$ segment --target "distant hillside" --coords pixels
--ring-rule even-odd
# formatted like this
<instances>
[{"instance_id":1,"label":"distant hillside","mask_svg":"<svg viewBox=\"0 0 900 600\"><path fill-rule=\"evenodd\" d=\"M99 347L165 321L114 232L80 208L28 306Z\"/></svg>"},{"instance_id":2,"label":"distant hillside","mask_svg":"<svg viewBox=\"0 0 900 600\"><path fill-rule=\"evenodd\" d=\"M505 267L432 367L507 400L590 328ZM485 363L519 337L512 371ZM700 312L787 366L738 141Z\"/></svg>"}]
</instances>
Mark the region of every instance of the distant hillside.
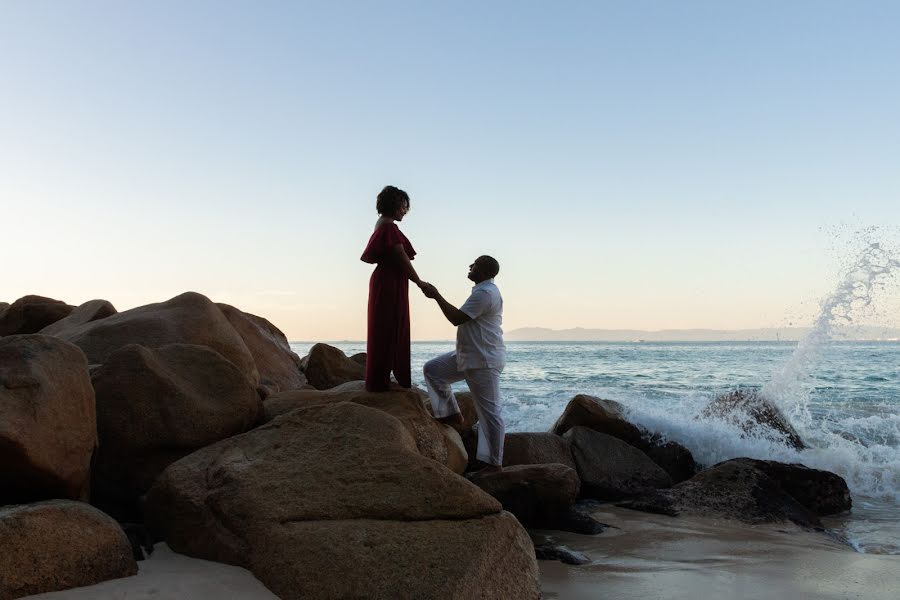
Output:
<instances>
[{"instance_id":1,"label":"distant hillside","mask_svg":"<svg viewBox=\"0 0 900 600\"><path fill-rule=\"evenodd\" d=\"M810 332L811 328L771 328L728 330L700 329L677 329L652 331L638 330L592 329L580 328L558 330L536 327L527 327L505 332L504 337L507 341L604 341L619 342L648 341L797 341ZM838 328L834 334L835 339L851 341L900 341L900 329L870 326L851 327Z\"/></svg>"}]
</instances>

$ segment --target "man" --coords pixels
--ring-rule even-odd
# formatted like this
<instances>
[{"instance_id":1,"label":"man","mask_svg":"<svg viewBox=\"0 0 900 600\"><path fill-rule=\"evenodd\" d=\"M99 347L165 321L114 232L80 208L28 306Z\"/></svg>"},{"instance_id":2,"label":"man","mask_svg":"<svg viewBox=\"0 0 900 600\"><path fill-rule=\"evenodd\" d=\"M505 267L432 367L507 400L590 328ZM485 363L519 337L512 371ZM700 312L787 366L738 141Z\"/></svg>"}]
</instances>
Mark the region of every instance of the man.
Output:
<instances>
[{"instance_id":1,"label":"man","mask_svg":"<svg viewBox=\"0 0 900 600\"><path fill-rule=\"evenodd\" d=\"M499 271L499 263L491 256L480 256L469 267L468 279L475 283L470 296L459 309L445 300L433 285L427 284L422 287L426 296L435 300L449 322L458 328L456 350L434 358L424 365L424 374L435 417L442 423L458 423L462 421L458 404L453 394L450 384L465 379L471 393L479 420L477 453L476 458L480 464L479 473L485 474L502 470L505 429L501 414L499 382L500 374L505 365L506 353L502 335L502 298L494 280Z\"/></svg>"}]
</instances>

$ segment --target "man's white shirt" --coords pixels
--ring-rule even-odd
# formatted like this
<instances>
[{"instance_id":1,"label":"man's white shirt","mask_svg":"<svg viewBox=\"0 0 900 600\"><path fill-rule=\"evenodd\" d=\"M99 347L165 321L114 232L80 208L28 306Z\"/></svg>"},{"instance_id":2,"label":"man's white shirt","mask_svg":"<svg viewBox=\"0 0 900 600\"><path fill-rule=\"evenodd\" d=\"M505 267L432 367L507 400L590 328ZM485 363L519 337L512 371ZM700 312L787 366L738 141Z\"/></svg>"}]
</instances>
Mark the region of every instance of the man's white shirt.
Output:
<instances>
[{"instance_id":1,"label":"man's white shirt","mask_svg":"<svg viewBox=\"0 0 900 600\"><path fill-rule=\"evenodd\" d=\"M503 341L502 322L503 301L499 290L492 278L473 286L471 295L459 309L472 319L457 328L456 360L459 370L489 368L503 369L506 361L506 349Z\"/></svg>"}]
</instances>

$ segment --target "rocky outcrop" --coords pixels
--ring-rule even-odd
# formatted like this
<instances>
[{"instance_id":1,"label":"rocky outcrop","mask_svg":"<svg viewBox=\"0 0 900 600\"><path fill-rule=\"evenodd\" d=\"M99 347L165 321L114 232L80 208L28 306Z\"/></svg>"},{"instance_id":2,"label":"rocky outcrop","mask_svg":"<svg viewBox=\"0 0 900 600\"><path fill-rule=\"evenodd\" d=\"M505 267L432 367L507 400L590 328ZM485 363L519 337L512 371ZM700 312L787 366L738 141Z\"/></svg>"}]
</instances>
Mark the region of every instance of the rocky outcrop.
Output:
<instances>
[{"instance_id":1,"label":"rocky outcrop","mask_svg":"<svg viewBox=\"0 0 900 600\"><path fill-rule=\"evenodd\" d=\"M97 443L94 391L88 373L88 365L84 355L77 347L52 337L41 335L16 335L0 338L0 504L11 504L53 498L88 499L91 458Z\"/></svg>"},{"instance_id":2,"label":"rocky outcrop","mask_svg":"<svg viewBox=\"0 0 900 600\"><path fill-rule=\"evenodd\" d=\"M137 344L151 348L172 344L189 344L206 346L217 352L230 361L255 385L260 381L253 357L242 339L216 305L203 295L192 292L187 292L165 302L147 305L118 313L102 319L64 329L57 336L78 346L83 350L91 364L104 363L112 352L128 344Z\"/></svg>"},{"instance_id":3,"label":"rocky outcrop","mask_svg":"<svg viewBox=\"0 0 900 600\"><path fill-rule=\"evenodd\" d=\"M577 395L568 404L551 429L553 433L561 436L573 427L580 426L615 437L632 445L640 444L644 435L641 429L631 423L625 418L622 405L614 401L602 399L587 395Z\"/></svg>"},{"instance_id":4,"label":"rocky outcrop","mask_svg":"<svg viewBox=\"0 0 900 600\"><path fill-rule=\"evenodd\" d=\"M746 458L737 458L719 464L737 463L749 465L761 471L771 478L785 491L805 507L818 516L825 516L837 514L850 510L852 506L852 500L846 481L841 477L828 471L812 469L800 464L790 464Z\"/></svg>"},{"instance_id":5,"label":"rocky outcrop","mask_svg":"<svg viewBox=\"0 0 900 600\"><path fill-rule=\"evenodd\" d=\"M253 358L260 377L260 385L264 386L269 393L302 388L308 382L300 368L300 357L292 351L285 334L266 319L242 311L230 305L220 303L216 304L241 337Z\"/></svg>"},{"instance_id":6,"label":"rocky outcrop","mask_svg":"<svg viewBox=\"0 0 900 600\"><path fill-rule=\"evenodd\" d=\"M577 469L568 440L553 433L532 432L506 433L504 446L503 461L503 466L545 464L556 463L565 465L573 469Z\"/></svg>"},{"instance_id":7,"label":"rocky outcrop","mask_svg":"<svg viewBox=\"0 0 900 600\"><path fill-rule=\"evenodd\" d=\"M679 483L688 480L696 474L699 468L689 450L676 442L663 440L657 436L653 436L649 440L645 439L638 448L644 452L650 459L668 473L674 483Z\"/></svg>"},{"instance_id":8,"label":"rocky outcrop","mask_svg":"<svg viewBox=\"0 0 900 600\"><path fill-rule=\"evenodd\" d=\"M69 328L73 328L87 323L111 316L117 313L115 307L108 301L100 299L95 299L84 303L73 310L65 317L41 329L40 333L46 335L57 335Z\"/></svg>"},{"instance_id":9,"label":"rocky outcrop","mask_svg":"<svg viewBox=\"0 0 900 600\"><path fill-rule=\"evenodd\" d=\"M168 465L200 448L247 430L256 422L262 407L254 387L237 367L218 353L205 346L175 344L152 348L131 344L112 352L102 366L93 372L92 381L96 392L97 422L100 444L93 477L96 501L112 514L125 519L118 512L148 490L156 478Z\"/></svg>"},{"instance_id":10,"label":"rocky outcrop","mask_svg":"<svg viewBox=\"0 0 900 600\"><path fill-rule=\"evenodd\" d=\"M582 484L582 495L601 500L614 500L638 495L657 488L666 488L672 485L672 481L668 474L652 461L642 452L619 439L593 430L586 427L577 426L569 430L564 436L571 444L572 452Z\"/></svg>"},{"instance_id":11,"label":"rocky outcrop","mask_svg":"<svg viewBox=\"0 0 900 600\"><path fill-rule=\"evenodd\" d=\"M700 417L706 419L717 419L738 426L748 435L780 439L788 446L798 450L808 448L800 436L780 410L770 401L751 390L736 390L717 397L708 404L701 413Z\"/></svg>"},{"instance_id":12,"label":"rocky outcrop","mask_svg":"<svg viewBox=\"0 0 900 600\"><path fill-rule=\"evenodd\" d=\"M348 402L317 405L292 411L254 430L209 446L171 465L156 482L147 497L148 523L179 553L244 566L281 598L408 597L496 597L539 598L539 583L533 548L525 530L493 498L436 462L421 455L412 436L398 420L385 412Z\"/></svg>"},{"instance_id":13,"label":"rocky outcrop","mask_svg":"<svg viewBox=\"0 0 900 600\"><path fill-rule=\"evenodd\" d=\"M301 358L301 367L309 383L317 389L322 390L332 388L346 382L365 379L365 367L357 362L350 359L339 349L324 343L317 343L310 350L307 356Z\"/></svg>"},{"instance_id":14,"label":"rocky outcrop","mask_svg":"<svg viewBox=\"0 0 900 600\"><path fill-rule=\"evenodd\" d=\"M361 352L353 355L348 358L353 361L365 367L366 366L367 354L366 352Z\"/></svg>"},{"instance_id":15,"label":"rocky outcrop","mask_svg":"<svg viewBox=\"0 0 900 600\"><path fill-rule=\"evenodd\" d=\"M0 309L0 336L37 333L49 325L67 316L75 308L61 301L35 295L29 295L21 298L5 308Z\"/></svg>"},{"instance_id":16,"label":"rocky outcrop","mask_svg":"<svg viewBox=\"0 0 900 600\"><path fill-rule=\"evenodd\" d=\"M113 519L87 504L62 500L25 505L0 507L0 600L8 600L36 594L92 585L108 580L135 575L137 571L130 544L123 531Z\"/></svg>"},{"instance_id":17,"label":"rocky outcrop","mask_svg":"<svg viewBox=\"0 0 900 600\"><path fill-rule=\"evenodd\" d=\"M753 524L791 521L803 527L822 527L818 517L789 494L773 479L749 462L731 460L714 466L667 490L657 490L620 504L624 507L641 511L674 516L687 515L730 519Z\"/></svg>"},{"instance_id":18,"label":"rocky outcrop","mask_svg":"<svg viewBox=\"0 0 900 600\"><path fill-rule=\"evenodd\" d=\"M472 477L472 481L486 492L501 502L503 509L515 515L525 527L544 527L551 528L565 519L577 500L580 484L576 470L562 464L534 464L507 467L500 471L484 475L476 474Z\"/></svg>"},{"instance_id":19,"label":"rocky outcrop","mask_svg":"<svg viewBox=\"0 0 900 600\"><path fill-rule=\"evenodd\" d=\"M401 389L378 393L372 393L361 390L358 386L348 384L332 390L321 391L315 390L298 390L274 394L264 401L264 421L268 422L277 416L299 408L325 404L333 404L341 402L350 402L382 411L395 417L401 422L416 442L417 448L422 455L438 461L457 473L464 473L468 460L460 436L451 428L435 421L425 408L417 392Z\"/></svg>"}]
</instances>

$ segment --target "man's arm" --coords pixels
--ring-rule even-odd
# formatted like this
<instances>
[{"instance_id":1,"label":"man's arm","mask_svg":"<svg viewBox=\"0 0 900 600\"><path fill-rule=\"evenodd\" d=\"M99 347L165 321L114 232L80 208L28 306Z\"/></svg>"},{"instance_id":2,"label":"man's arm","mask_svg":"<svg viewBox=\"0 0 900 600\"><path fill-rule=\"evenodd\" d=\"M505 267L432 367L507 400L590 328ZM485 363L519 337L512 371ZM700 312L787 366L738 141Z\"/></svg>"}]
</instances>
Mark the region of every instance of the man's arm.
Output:
<instances>
[{"instance_id":1,"label":"man's arm","mask_svg":"<svg viewBox=\"0 0 900 600\"><path fill-rule=\"evenodd\" d=\"M430 284L424 284L422 288L426 296L435 300L448 321L455 326L459 326L471 320L471 317L445 300L434 286Z\"/></svg>"}]
</instances>

